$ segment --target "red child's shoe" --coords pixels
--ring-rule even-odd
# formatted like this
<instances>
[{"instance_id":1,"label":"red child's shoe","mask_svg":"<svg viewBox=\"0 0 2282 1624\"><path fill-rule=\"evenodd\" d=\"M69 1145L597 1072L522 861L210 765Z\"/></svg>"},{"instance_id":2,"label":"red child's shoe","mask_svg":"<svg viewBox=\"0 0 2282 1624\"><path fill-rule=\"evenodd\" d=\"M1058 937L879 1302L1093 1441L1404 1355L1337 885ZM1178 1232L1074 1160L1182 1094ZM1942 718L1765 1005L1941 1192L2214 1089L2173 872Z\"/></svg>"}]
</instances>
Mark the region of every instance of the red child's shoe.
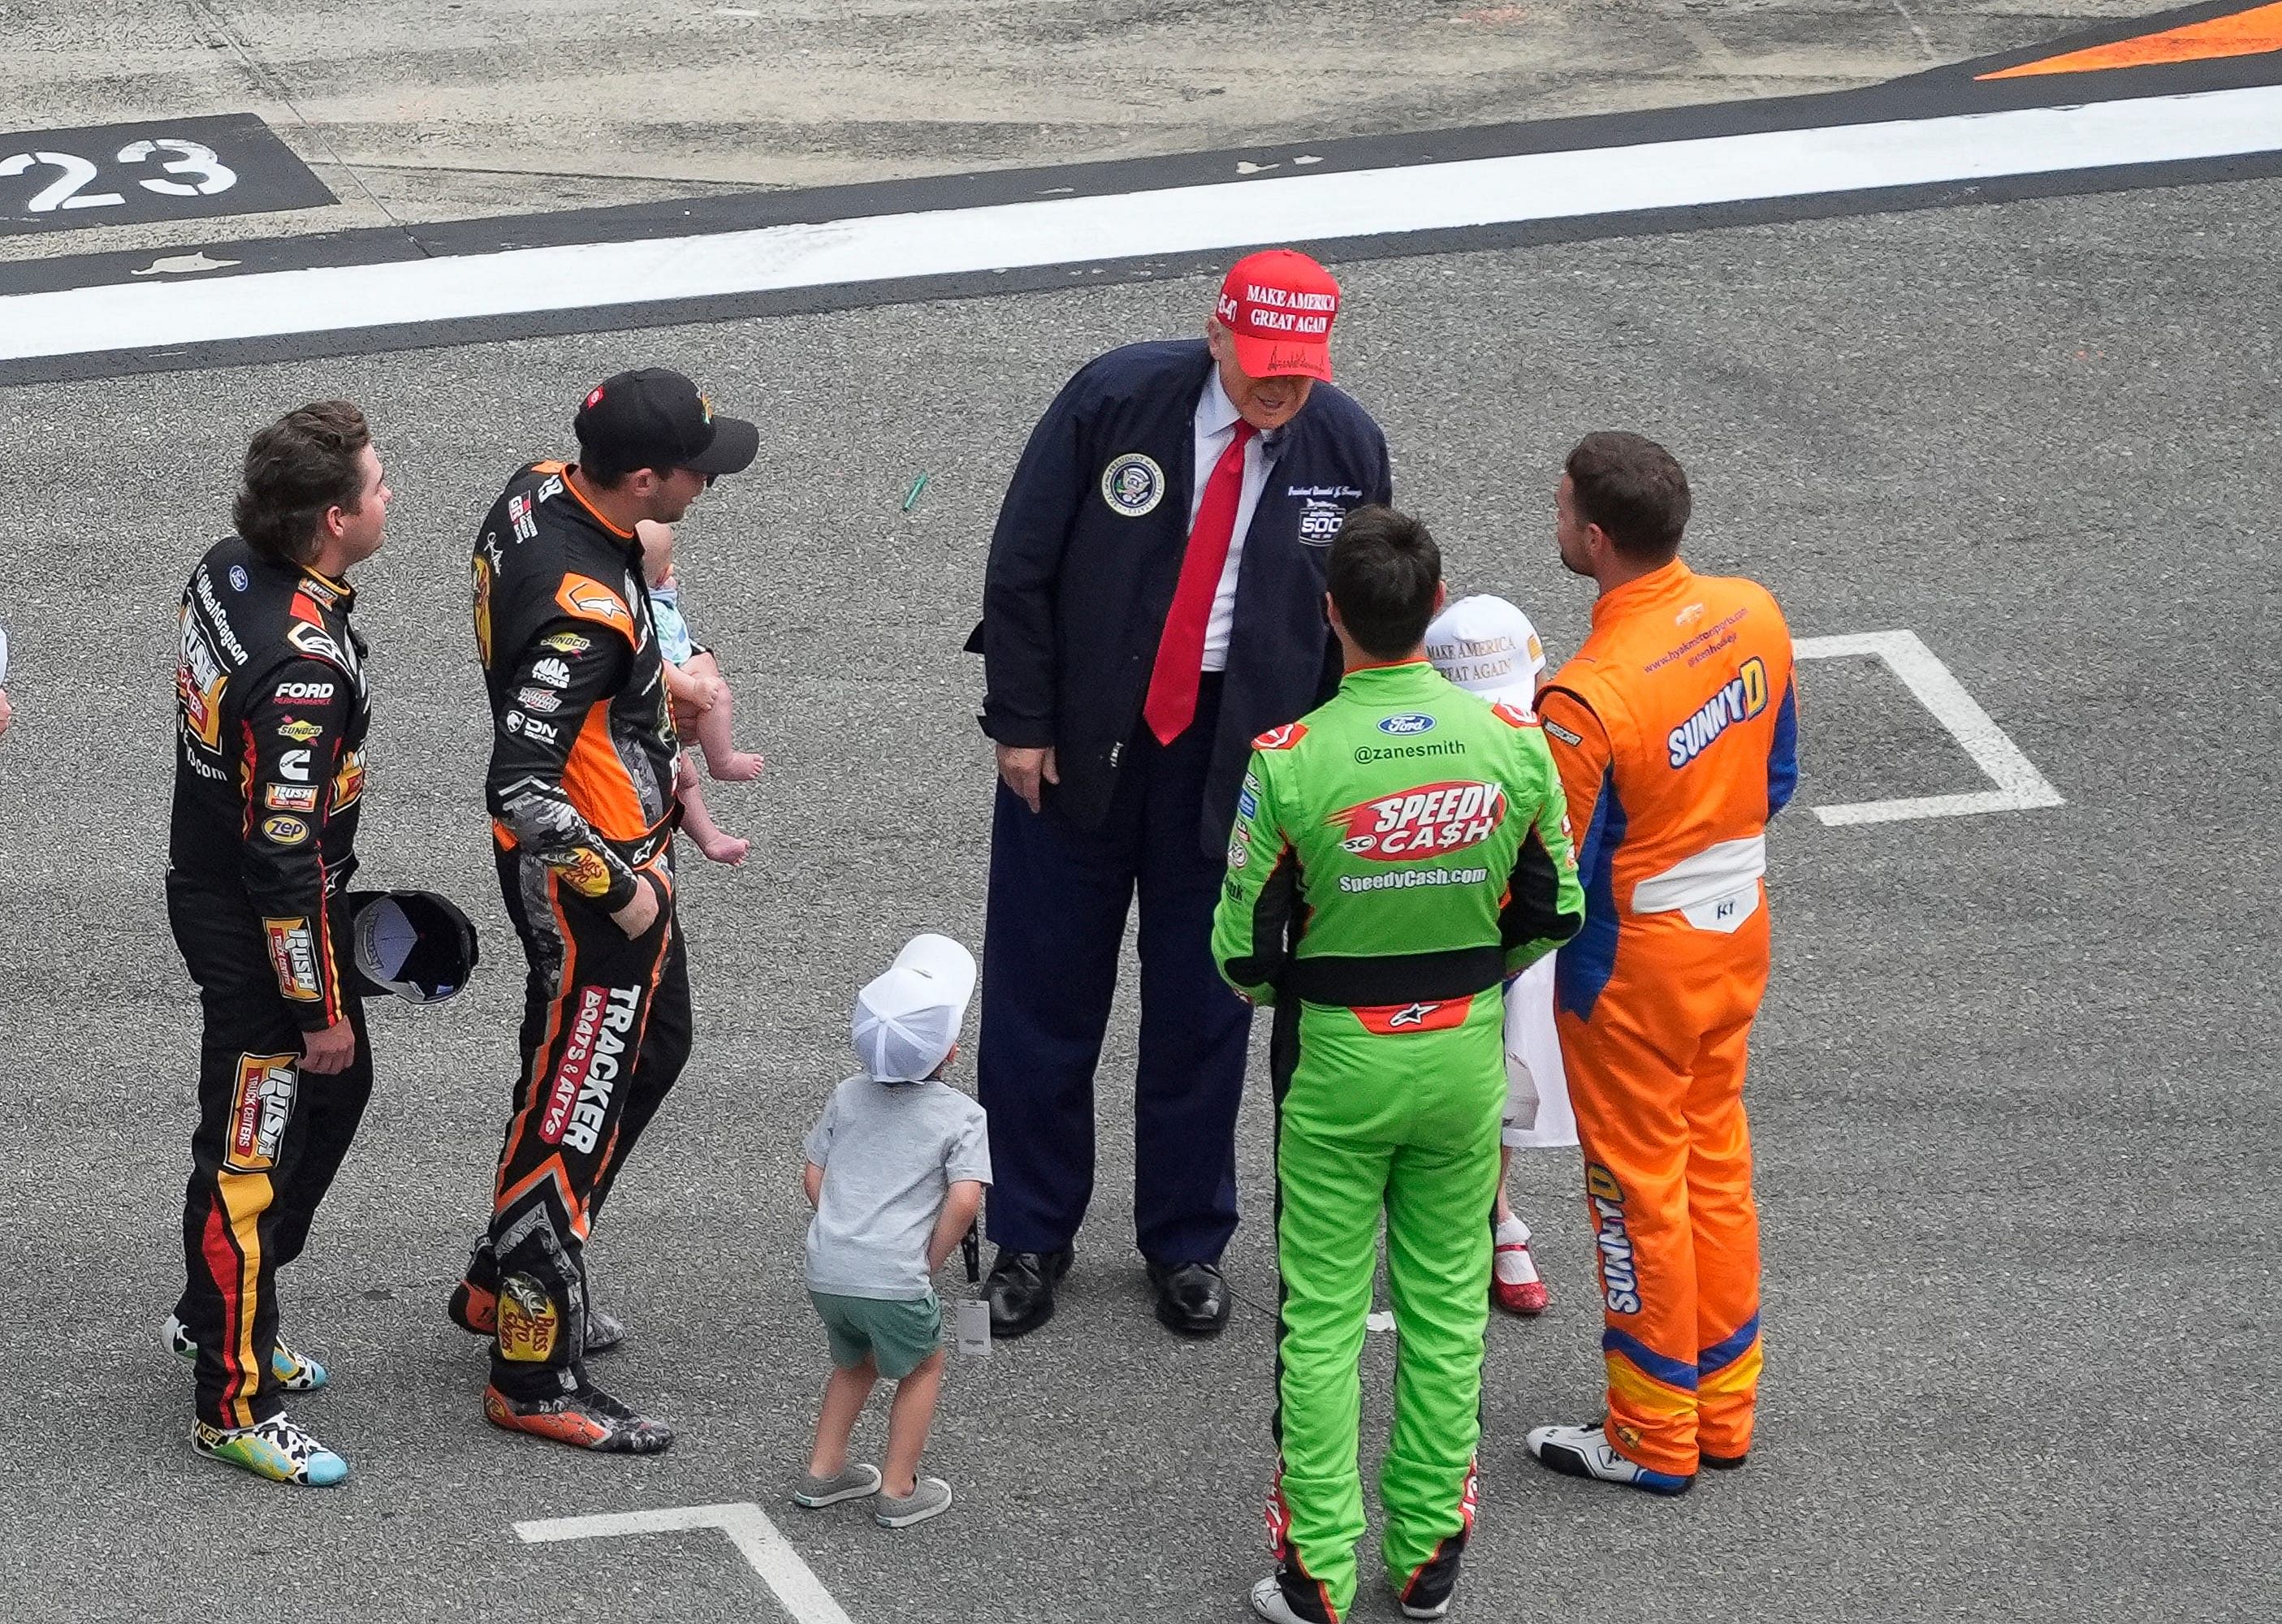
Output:
<instances>
[{"instance_id":1,"label":"red child's shoe","mask_svg":"<svg viewBox=\"0 0 2282 1624\"><path fill-rule=\"evenodd\" d=\"M1492 1299L1500 1310L1518 1317L1535 1317L1549 1307L1549 1293L1538 1273L1529 1243L1529 1232L1525 1223L1515 1217L1498 1226L1494 1257Z\"/></svg>"}]
</instances>

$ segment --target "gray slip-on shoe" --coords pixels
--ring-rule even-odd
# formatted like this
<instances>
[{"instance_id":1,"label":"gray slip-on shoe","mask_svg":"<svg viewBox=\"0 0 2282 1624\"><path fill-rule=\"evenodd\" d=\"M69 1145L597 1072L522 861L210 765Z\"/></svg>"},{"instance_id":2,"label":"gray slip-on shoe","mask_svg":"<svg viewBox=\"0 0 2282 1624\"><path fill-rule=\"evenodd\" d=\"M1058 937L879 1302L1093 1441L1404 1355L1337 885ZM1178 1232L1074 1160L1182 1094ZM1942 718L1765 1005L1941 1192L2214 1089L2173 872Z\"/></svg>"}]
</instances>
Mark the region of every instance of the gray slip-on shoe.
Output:
<instances>
[{"instance_id":1,"label":"gray slip-on shoe","mask_svg":"<svg viewBox=\"0 0 2282 1624\"><path fill-rule=\"evenodd\" d=\"M899 1498L881 1494L874 1514L875 1522L888 1528L905 1528L936 1516L949 1509L953 1500L951 1487L939 1478L923 1477L917 1479L912 1496Z\"/></svg>"},{"instance_id":2,"label":"gray slip-on shoe","mask_svg":"<svg viewBox=\"0 0 2282 1624\"><path fill-rule=\"evenodd\" d=\"M881 1485L881 1473L874 1465L850 1463L834 1477L805 1476L793 1491L792 1498L797 1504L809 1509L819 1509L877 1494Z\"/></svg>"}]
</instances>

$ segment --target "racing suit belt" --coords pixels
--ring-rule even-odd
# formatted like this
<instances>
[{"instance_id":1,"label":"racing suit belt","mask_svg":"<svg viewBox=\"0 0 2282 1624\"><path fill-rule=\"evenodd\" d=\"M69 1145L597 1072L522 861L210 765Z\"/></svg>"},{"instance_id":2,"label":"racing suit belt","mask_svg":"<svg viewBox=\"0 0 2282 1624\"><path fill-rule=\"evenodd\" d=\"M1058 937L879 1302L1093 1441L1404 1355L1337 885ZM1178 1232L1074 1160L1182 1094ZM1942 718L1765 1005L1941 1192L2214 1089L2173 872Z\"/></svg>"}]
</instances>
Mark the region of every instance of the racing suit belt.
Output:
<instances>
[{"instance_id":1,"label":"racing suit belt","mask_svg":"<svg viewBox=\"0 0 2282 1624\"><path fill-rule=\"evenodd\" d=\"M1642 915L1680 912L1696 928L1732 933L1758 907L1758 883L1766 867L1766 838L1763 834L1714 843L1634 886L1632 912Z\"/></svg>"},{"instance_id":2,"label":"racing suit belt","mask_svg":"<svg viewBox=\"0 0 2282 1624\"><path fill-rule=\"evenodd\" d=\"M1494 944L1412 954L1360 956L1326 955L1296 959L1286 967L1278 992L1314 1004L1367 1007L1468 998L1499 985L1504 978L1504 953Z\"/></svg>"}]
</instances>

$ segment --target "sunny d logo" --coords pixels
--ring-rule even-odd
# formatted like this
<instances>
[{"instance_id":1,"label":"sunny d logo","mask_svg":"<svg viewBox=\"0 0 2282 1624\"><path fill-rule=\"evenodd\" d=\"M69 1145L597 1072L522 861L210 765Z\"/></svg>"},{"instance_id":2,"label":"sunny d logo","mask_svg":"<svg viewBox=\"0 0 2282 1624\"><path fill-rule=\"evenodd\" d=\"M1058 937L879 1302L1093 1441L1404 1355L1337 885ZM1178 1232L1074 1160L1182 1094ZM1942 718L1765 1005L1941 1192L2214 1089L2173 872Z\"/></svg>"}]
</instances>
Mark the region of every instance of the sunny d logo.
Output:
<instances>
[{"instance_id":1,"label":"sunny d logo","mask_svg":"<svg viewBox=\"0 0 2282 1624\"><path fill-rule=\"evenodd\" d=\"M1768 701L1768 683L1763 662L1755 657L1744 662L1736 677L1726 683L1680 726L1672 729L1667 736L1668 763L1674 769L1683 767L1711 746L1731 725L1762 713Z\"/></svg>"}]
</instances>

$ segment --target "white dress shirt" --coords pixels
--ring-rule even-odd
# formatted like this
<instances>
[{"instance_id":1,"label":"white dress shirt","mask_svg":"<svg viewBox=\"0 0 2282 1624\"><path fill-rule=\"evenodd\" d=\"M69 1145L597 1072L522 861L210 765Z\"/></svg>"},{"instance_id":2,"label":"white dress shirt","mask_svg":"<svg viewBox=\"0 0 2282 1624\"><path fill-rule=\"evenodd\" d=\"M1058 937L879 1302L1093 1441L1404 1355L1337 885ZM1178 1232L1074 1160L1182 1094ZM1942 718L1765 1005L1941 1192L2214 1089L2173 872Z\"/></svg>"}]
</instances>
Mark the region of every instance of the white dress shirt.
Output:
<instances>
[{"instance_id":1,"label":"white dress shirt","mask_svg":"<svg viewBox=\"0 0 2282 1624\"><path fill-rule=\"evenodd\" d=\"M1254 432L1246 445L1240 493L1227 556L1219 579L1205 636L1201 671L1215 673L1225 670L1243 548L1248 529L1268 478L1274 454L1262 443L1267 437ZM1209 476L1232 438L1240 414L1222 386L1215 365L1200 394L1193 419L1195 466L1189 519L1191 535Z\"/></svg>"}]
</instances>

